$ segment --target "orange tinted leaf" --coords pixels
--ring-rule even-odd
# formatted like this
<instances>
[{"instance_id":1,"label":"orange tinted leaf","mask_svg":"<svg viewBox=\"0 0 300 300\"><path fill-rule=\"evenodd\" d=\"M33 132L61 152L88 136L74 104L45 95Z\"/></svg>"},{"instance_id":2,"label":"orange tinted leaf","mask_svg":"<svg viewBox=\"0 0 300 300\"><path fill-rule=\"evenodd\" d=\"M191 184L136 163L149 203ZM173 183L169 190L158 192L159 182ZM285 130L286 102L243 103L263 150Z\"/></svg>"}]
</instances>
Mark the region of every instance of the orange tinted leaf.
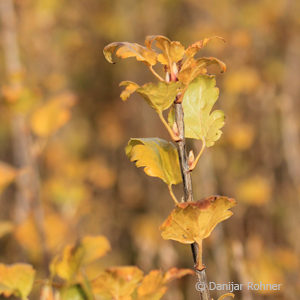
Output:
<instances>
[{"instance_id":1,"label":"orange tinted leaf","mask_svg":"<svg viewBox=\"0 0 300 300\"><path fill-rule=\"evenodd\" d=\"M186 49L185 54L190 57L192 57L200 50L204 47L213 39L219 39L225 42L225 39L221 37L217 36L213 36L215 37L205 38L202 40L196 42L191 45Z\"/></svg>"},{"instance_id":2,"label":"orange tinted leaf","mask_svg":"<svg viewBox=\"0 0 300 300\"><path fill-rule=\"evenodd\" d=\"M136 162L136 167L145 167L144 170L147 175L160 178L168 185L180 183L182 180L177 149L174 144L171 143L159 138L142 138L138 139L130 139L130 140L125 150L127 155L130 159L132 161Z\"/></svg>"},{"instance_id":3,"label":"orange tinted leaf","mask_svg":"<svg viewBox=\"0 0 300 300\"><path fill-rule=\"evenodd\" d=\"M71 116L70 108L75 104L75 96L71 93L64 93L50 100L49 100L40 107L34 111L30 118L30 122L31 128L35 134L41 137L47 137L53 134L64 125L68 122Z\"/></svg>"},{"instance_id":4,"label":"orange tinted leaf","mask_svg":"<svg viewBox=\"0 0 300 300\"><path fill-rule=\"evenodd\" d=\"M11 295L22 298L22 299L26 300L32 288L33 282L34 282L35 272L31 265L23 264L18 264L8 265L0 264L0 295L2 294L7 297Z\"/></svg>"},{"instance_id":5,"label":"orange tinted leaf","mask_svg":"<svg viewBox=\"0 0 300 300\"><path fill-rule=\"evenodd\" d=\"M128 300L132 300L131 296L141 281L143 277L143 272L139 268L132 266L126 266L120 267L109 268L99 275L96 279L92 281L92 289L95 295L99 296L103 299L112 300L110 299Z\"/></svg>"},{"instance_id":6,"label":"orange tinted leaf","mask_svg":"<svg viewBox=\"0 0 300 300\"><path fill-rule=\"evenodd\" d=\"M131 81L123 81L118 85L121 86L125 86L125 88L122 92L120 96L123 101L126 101L130 95L136 91L139 87L139 85Z\"/></svg>"},{"instance_id":7,"label":"orange tinted leaf","mask_svg":"<svg viewBox=\"0 0 300 300\"><path fill-rule=\"evenodd\" d=\"M195 242L199 243L210 235L212 231L218 223L229 218L233 214L229 209L236 205L236 200L221 196L212 196L202 201L179 203L162 225L160 228L163 239L171 239L186 244L190 244Z\"/></svg>"},{"instance_id":8,"label":"orange tinted leaf","mask_svg":"<svg viewBox=\"0 0 300 300\"><path fill-rule=\"evenodd\" d=\"M149 274L145 276L142 283L139 287L137 291L138 296L137 297L138 300L158 300L162 298L162 297L165 293L167 289L167 288L164 284L164 279L161 271L157 270L152 270Z\"/></svg>"},{"instance_id":9,"label":"orange tinted leaf","mask_svg":"<svg viewBox=\"0 0 300 300\"><path fill-rule=\"evenodd\" d=\"M184 269L172 268L166 272L164 276L164 282L167 283L168 283L176 279L178 279L187 275L193 275L196 273L193 270L189 269Z\"/></svg>"},{"instance_id":10,"label":"orange tinted leaf","mask_svg":"<svg viewBox=\"0 0 300 300\"><path fill-rule=\"evenodd\" d=\"M171 41L167 38L163 36L159 35L153 35L151 36L147 36L145 41L145 45L150 49L151 49L153 42L156 42L156 47L163 51L162 52L162 53L158 55L157 59L161 64L166 65L172 66L172 63L180 61L183 58L185 50L181 43L177 41Z\"/></svg>"},{"instance_id":11,"label":"orange tinted leaf","mask_svg":"<svg viewBox=\"0 0 300 300\"><path fill-rule=\"evenodd\" d=\"M141 61L148 65L152 66L156 64L157 60L156 59L157 55L154 51L140 45L136 43L122 42L115 42L106 46L103 51L104 55L108 62L113 63L112 56L112 54L116 51L116 56L120 58L125 58L134 57L139 61ZM115 50L119 48L117 51Z\"/></svg>"},{"instance_id":12,"label":"orange tinted leaf","mask_svg":"<svg viewBox=\"0 0 300 300\"><path fill-rule=\"evenodd\" d=\"M211 65L215 64L219 66L221 70L221 72L225 72L226 71L226 67L225 63L218 59L214 57L204 57L197 59L191 58L187 59L183 65L178 75L178 79L186 85L187 85L199 75L204 74L208 73L206 68L210 65Z\"/></svg>"},{"instance_id":13,"label":"orange tinted leaf","mask_svg":"<svg viewBox=\"0 0 300 300\"><path fill-rule=\"evenodd\" d=\"M50 268L52 276L58 275L60 277L70 282L75 278L79 269L84 266L92 262L106 254L110 250L110 246L108 240L103 236L85 236L79 243L75 245L70 245L66 246L61 256L59 255L54 258L51 263Z\"/></svg>"}]
</instances>

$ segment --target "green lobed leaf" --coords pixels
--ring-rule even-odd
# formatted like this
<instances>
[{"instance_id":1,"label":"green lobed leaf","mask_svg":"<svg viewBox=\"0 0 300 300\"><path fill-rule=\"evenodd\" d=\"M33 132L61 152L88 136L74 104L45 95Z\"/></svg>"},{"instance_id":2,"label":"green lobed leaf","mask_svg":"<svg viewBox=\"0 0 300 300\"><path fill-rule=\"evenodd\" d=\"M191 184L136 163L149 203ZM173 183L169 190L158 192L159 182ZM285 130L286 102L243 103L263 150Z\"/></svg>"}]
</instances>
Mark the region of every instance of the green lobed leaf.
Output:
<instances>
[{"instance_id":1,"label":"green lobed leaf","mask_svg":"<svg viewBox=\"0 0 300 300\"><path fill-rule=\"evenodd\" d=\"M185 132L185 137L190 138L199 139L206 143L207 147L213 146L215 142L219 139L222 133L220 129L224 126L224 122L225 118L224 113L220 110L216 110L211 113L213 106L218 99L219 91L216 85L214 76L200 75L191 82L184 95L182 104L184 112Z\"/></svg>"},{"instance_id":2,"label":"green lobed leaf","mask_svg":"<svg viewBox=\"0 0 300 300\"><path fill-rule=\"evenodd\" d=\"M129 141L125 151L130 160L136 162L136 167L145 167L144 170L147 175L160 178L168 185L180 183L182 180L177 149L173 143L164 140L159 138L134 138Z\"/></svg>"}]
</instances>

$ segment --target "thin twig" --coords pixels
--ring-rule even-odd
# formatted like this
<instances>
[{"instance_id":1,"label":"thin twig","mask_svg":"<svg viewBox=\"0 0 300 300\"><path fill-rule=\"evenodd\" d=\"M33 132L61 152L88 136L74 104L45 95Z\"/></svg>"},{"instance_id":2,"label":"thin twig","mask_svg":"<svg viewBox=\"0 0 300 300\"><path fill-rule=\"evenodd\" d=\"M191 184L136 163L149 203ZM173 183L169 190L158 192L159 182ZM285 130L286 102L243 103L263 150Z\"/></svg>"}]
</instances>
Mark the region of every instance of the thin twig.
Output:
<instances>
[{"instance_id":1,"label":"thin twig","mask_svg":"<svg viewBox=\"0 0 300 300\"><path fill-rule=\"evenodd\" d=\"M177 143L181 170L183 182L184 196L184 201L187 202L193 201L193 196L192 183L190 169L188 163L188 159L186 149L186 144L184 134L184 115L183 108L181 103L175 103L175 121L177 125L180 139ZM199 270L197 267L200 260L202 263L202 258L198 258L199 252L198 245L195 243L191 244L193 256L194 264L198 278L198 280L203 288L200 292L200 300L211 300L206 276L205 268Z\"/></svg>"}]
</instances>

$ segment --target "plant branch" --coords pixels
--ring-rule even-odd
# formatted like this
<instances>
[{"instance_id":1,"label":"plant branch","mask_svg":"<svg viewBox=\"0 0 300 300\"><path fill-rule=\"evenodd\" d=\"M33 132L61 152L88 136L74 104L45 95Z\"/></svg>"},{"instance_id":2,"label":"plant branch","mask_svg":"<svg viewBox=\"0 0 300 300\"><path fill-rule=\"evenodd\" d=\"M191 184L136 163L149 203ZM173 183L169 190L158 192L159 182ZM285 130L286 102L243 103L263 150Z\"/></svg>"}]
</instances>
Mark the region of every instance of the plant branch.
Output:
<instances>
[{"instance_id":1,"label":"plant branch","mask_svg":"<svg viewBox=\"0 0 300 300\"><path fill-rule=\"evenodd\" d=\"M177 143L181 170L182 177L183 181L184 197L184 201L187 202L193 201L193 195L191 175L188 163L188 159L186 149L186 144L184 134L184 115L183 108L181 103L175 103L175 121L177 125L180 139ZM197 268L199 260L199 258L202 262L202 258L198 257L199 255L199 246L195 243L191 244L193 256L194 264L198 278L198 280L204 288L204 289L200 291L200 300L211 300L206 276L205 267L200 270Z\"/></svg>"}]
</instances>

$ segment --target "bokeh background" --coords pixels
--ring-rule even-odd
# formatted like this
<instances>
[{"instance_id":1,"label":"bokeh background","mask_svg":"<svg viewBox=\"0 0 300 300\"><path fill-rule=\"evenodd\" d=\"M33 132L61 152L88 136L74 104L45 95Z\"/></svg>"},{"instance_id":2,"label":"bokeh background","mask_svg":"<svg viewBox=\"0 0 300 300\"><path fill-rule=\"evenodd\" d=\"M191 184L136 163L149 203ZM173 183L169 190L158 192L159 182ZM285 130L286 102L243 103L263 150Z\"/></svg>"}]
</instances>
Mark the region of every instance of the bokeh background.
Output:
<instances>
[{"instance_id":1,"label":"bokeh background","mask_svg":"<svg viewBox=\"0 0 300 300\"><path fill-rule=\"evenodd\" d=\"M238 202L232 218L219 226L205 243L205 261L209 280L221 283L247 281L284 284L280 292L269 293L244 291L236 295L237 299L300 299L299 259L300 249L300 224L299 220L300 188L300 1L292 0L150 0L0 0L1 37L0 42L0 191L0 260L5 263L28 262L34 265L40 278L46 278L48 261L66 245L87 234L105 234L112 244L112 252L88 270L95 273L103 267L115 265L137 265L146 272L153 268L192 267L192 260L189 247L162 240L158 228L173 206L166 186L158 179L148 177L125 158L124 148L130 137L168 137L155 112L138 96L132 96L126 104L120 100L119 81L132 80L140 84L154 80L144 65L130 58L112 65L105 61L102 51L106 44L115 41L144 42L145 35L162 34L187 46L200 39L217 35L225 38L226 44L215 39L202 52L202 56L215 56L227 63L227 73L219 74L217 69L210 69L211 73L216 73L220 96L217 106L225 111L227 117L221 140L213 147L206 150L193 176L194 198L199 199L216 193L236 198ZM197 299L193 278L183 278L171 287L164 299ZM197 150L201 145L189 143L189 147ZM180 186L174 190L179 198L182 192ZM38 284L32 297L38 299Z\"/></svg>"}]
</instances>

